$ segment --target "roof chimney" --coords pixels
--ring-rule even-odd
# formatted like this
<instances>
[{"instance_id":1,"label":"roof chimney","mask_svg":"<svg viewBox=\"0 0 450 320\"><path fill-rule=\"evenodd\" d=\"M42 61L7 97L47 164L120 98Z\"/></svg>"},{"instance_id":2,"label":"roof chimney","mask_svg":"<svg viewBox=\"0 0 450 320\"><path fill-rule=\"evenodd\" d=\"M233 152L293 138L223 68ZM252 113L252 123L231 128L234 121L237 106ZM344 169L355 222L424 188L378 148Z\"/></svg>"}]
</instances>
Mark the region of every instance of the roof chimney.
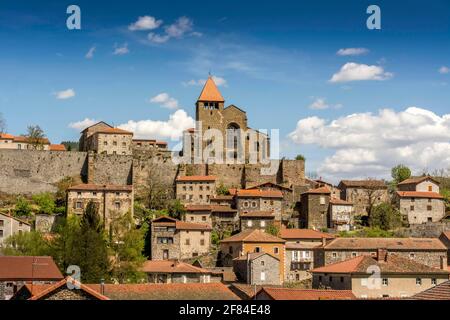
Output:
<instances>
[{"instance_id":1,"label":"roof chimney","mask_svg":"<svg viewBox=\"0 0 450 320\"><path fill-rule=\"evenodd\" d=\"M104 280L102 277L100 284L100 292L103 296L105 293L105 285Z\"/></svg>"},{"instance_id":2,"label":"roof chimney","mask_svg":"<svg viewBox=\"0 0 450 320\"><path fill-rule=\"evenodd\" d=\"M383 248L378 248L377 251L377 260L380 261L387 261L387 253L388 255L387 249Z\"/></svg>"}]
</instances>

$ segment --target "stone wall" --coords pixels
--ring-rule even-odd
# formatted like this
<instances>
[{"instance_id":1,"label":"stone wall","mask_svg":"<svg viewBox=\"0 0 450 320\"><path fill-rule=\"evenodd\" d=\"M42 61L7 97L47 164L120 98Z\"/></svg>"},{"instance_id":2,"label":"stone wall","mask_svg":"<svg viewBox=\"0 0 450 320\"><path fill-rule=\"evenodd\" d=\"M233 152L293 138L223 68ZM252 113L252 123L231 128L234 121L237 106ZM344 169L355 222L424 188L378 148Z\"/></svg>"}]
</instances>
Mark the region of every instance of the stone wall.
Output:
<instances>
[{"instance_id":1,"label":"stone wall","mask_svg":"<svg viewBox=\"0 0 450 320\"><path fill-rule=\"evenodd\" d=\"M133 157L125 155L113 155L89 153L88 156L88 182L96 184L106 184L127 185L132 184L132 177Z\"/></svg>"}]
</instances>

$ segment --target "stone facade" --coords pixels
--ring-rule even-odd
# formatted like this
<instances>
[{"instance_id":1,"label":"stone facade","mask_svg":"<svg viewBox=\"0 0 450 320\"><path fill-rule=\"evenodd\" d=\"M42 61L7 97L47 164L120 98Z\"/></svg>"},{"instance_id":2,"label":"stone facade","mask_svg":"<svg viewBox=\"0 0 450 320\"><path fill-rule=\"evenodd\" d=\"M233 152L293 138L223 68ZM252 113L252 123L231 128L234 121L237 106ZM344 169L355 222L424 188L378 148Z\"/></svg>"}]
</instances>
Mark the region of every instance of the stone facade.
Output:
<instances>
[{"instance_id":1,"label":"stone facade","mask_svg":"<svg viewBox=\"0 0 450 320\"><path fill-rule=\"evenodd\" d=\"M275 221L281 221L282 215L282 194L280 191L264 190L252 190L242 189L237 191L236 200L236 206L239 213L241 215L245 213L260 212L270 212L273 214Z\"/></svg>"},{"instance_id":2,"label":"stone facade","mask_svg":"<svg viewBox=\"0 0 450 320\"><path fill-rule=\"evenodd\" d=\"M326 188L312 190L301 195L301 206L299 218L299 225L304 228L317 230L324 229L328 228L328 213L330 201L330 191Z\"/></svg>"},{"instance_id":3,"label":"stone facade","mask_svg":"<svg viewBox=\"0 0 450 320\"><path fill-rule=\"evenodd\" d=\"M333 199L333 197L330 201L329 216L328 227L334 229L338 231L350 231L353 225L353 204L339 199Z\"/></svg>"},{"instance_id":4,"label":"stone facade","mask_svg":"<svg viewBox=\"0 0 450 320\"><path fill-rule=\"evenodd\" d=\"M275 216L270 212L252 212L250 213L244 213L240 214L240 230L243 231L247 229L258 229L263 231L267 229L270 225L275 225L280 228L279 222L275 224L274 221Z\"/></svg>"},{"instance_id":5,"label":"stone facade","mask_svg":"<svg viewBox=\"0 0 450 320\"><path fill-rule=\"evenodd\" d=\"M59 219L60 221L61 216L57 215L39 214L35 214L35 230L43 233L47 233L54 232L58 223Z\"/></svg>"},{"instance_id":6,"label":"stone facade","mask_svg":"<svg viewBox=\"0 0 450 320\"><path fill-rule=\"evenodd\" d=\"M233 268L239 280L250 285L281 285L279 274L281 265L279 259L267 253L248 253L248 254L233 260Z\"/></svg>"},{"instance_id":7,"label":"stone facade","mask_svg":"<svg viewBox=\"0 0 450 320\"><path fill-rule=\"evenodd\" d=\"M44 138L45 139L40 139L38 144L31 143L27 137L23 136L15 136L8 134L0 133L0 149L24 150L35 150L46 151L50 150L50 143L48 139Z\"/></svg>"},{"instance_id":8,"label":"stone facade","mask_svg":"<svg viewBox=\"0 0 450 320\"><path fill-rule=\"evenodd\" d=\"M341 191L341 199L354 204L354 215L367 216L372 207L382 203L390 202L387 186L383 181L375 180L363 180L361 181L345 180L340 183L338 187Z\"/></svg>"},{"instance_id":9,"label":"stone facade","mask_svg":"<svg viewBox=\"0 0 450 320\"><path fill-rule=\"evenodd\" d=\"M0 213L0 248L5 240L9 237L15 234L25 232L30 232L31 228L30 224L13 217Z\"/></svg>"},{"instance_id":10,"label":"stone facade","mask_svg":"<svg viewBox=\"0 0 450 320\"><path fill-rule=\"evenodd\" d=\"M216 187L215 183L216 177L212 176L179 176L176 180L176 198L180 200L182 203L205 204L210 204L210 198L216 196Z\"/></svg>"}]
</instances>

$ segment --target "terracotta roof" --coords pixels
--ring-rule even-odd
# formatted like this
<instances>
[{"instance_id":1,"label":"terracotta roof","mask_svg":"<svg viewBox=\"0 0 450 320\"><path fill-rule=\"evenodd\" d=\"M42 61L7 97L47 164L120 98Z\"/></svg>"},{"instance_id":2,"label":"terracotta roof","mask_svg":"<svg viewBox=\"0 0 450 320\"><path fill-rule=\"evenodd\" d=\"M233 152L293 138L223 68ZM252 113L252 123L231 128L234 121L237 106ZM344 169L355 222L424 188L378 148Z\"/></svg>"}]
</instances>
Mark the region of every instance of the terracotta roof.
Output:
<instances>
[{"instance_id":1,"label":"terracotta roof","mask_svg":"<svg viewBox=\"0 0 450 320\"><path fill-rule=\"evenodd\" d=\"M109 298L101 294L97 291L91 288L87 285L85 285L77 281L69 276L64 279L53 285L51 285L37 294L31 297L29 300L39 300L43 299L48 296L62 287L67 285L67 283L71 283L76 286L78 286L80 290L84 291L87 294L99 300L109 300Z\"/></svg>"},{"instance_id":2,"label":"terracotta roof","mask_svg":"<svg viewBox=\"0 0 450 320\"><path fill-rule=\"evenodd\" d=\"M416 251L427 250L446 250L446 247L436 238L336 238L324 247L325 250L376 250L379 248L383 248L389 250L412 250Z\"/></svg>"},{"instance_id":3,"label":"terracotta roof","mask_svg":"<svg viewBox=\"0 0 450 320\"><path fill-rule=\"evenodd\" d=\"M440 199L444 199L444 197L438 193L434 192L426 192L408 191L397 191L397 195L402 198L421 198Z\"/></svg>"},{"instance_id":4,"label":"terracotta roof","mask_svg":"<svg viewBox=\"0 0 450 320\"><path fill-rule=\"evenodd\" d=\"M311 242L306 242L304 241L300 243L292 242L287 242L285 246L286 248L286 250L293 250L310 249L322 248L322 242L317 241Z\"/></svg>"},{"instance_id":5,"label":"terracotta roof","mask_svg":"<svg viewBox=\"0 0 450 320\"><path fill-rule=\"evenodd\" d=\"M120 134L133 135L133 132L128 131L118 128L105 128L97 131L94 133L109 134Z\"/></svg>"},{"instance_id":6,"label":"terracotta roof","mask_svg":"<svg viewBox=\"0 0 450 320\"><path fill-rule=\"evenodd\" d=\"M144 264L141 271L148 273L193 273L206 274L211 272L204 269L196 267L192 265L182 262L178 261L162 260L147 260Z\"/></svg>"},{"instance_id":7,"label":"terracotta roof","mask_svg":"<svg viewBox=\"0 0 450 320\"><path fill-rule=\"evenodd\" d=\"M304 193L305 194L330 194L331 192L329 188L325 186L323 187L321 187L314 189L309 190Z\"/></svg>"},{"instance_id":8,"label":"terracotta roof","mask_svg":"<svg viewBox=\"0 0 450 320\"><path fill-rule=\"evenodd\" d=\"M0 133L0 139L9 140L13 140L14 138L14 136L10 134L4 133Z\"/></svg>"},{"instance_id":9,"label":"terracotta roof","mask_svg":"<svg viewBox=\"0 0 450 320\"><path fill-rule=\"evenodd\" d=\"M231 213L236 213L237 211L237 210L232 208L228 205L211 205L212 212L218 212L222 213L226 212Z\"/></svg>"},{"instance_id":10,"label":"terracotta roof","mask_svg":"<svg viewBox=\"0 0 450 320\"><path fill-rule=\"evenodd\" d=\"M290 229L282 228L280 231L280 238L282 238L286 240L297 239L319 240L323 238L328 239L334 239L334 236L333 236L329 234L314 230L310 229Z\"/></svg>"},{"instance_id":11,"label":"terracotta roof","mask_svg":"<svg viewBox=\"0 0 450 320\"><path fill-rule=\"evenodd\" d=\"M336 198L331 198L330 200L330 204L337 205L353 205L353 203L351 202Z\"/></svg>"},{"instance_id":12,"label":"terracotta roof","mask_svg":"<svg viewBox=\"0 0 450 320\"><path fill-rule=\"evenodd\" d=\"M413 300L450 300L450 280L445 282L438 285L428 289L413 296L412 297Z\"/></svg>"},{"instance_id":13,"label":"terracotta roof","mask_svg":"<svg viewBox=\"0 0 450 320\"><path fill-rule=\"evenodd\" d=\"M265 243L285 243L285 240L259 230L256 230L248 229L237 234L225 239L221 241L221 243L236 242L242 242Z\"/></svg>"},{"instance_id":14,"label":"terracotta roof","mask_svg":"<svg viewBox=\"0 0 450 320\"><path fill-rule=\"evenodd\" d=\"M28 137L24 136L14 136L14 142L25 143L29 143L30 141ZM38 139L39 143L44 144L50 144L50 141L46 138L40 138L42 139Z\"/></svg>"},{"instance_id":15,"label":"terracotta roof","mask_svg":"<svg viewBox=\"0 0 450 320\"><path fill-rule=\"evenodd\" d=\"M72 186L67 189L67 190L72 191L126 191L130 192L134 189L132 185L110 185L90 184L80 184L78 185Z\"/></svg>"},{"instance_id":16,"label":"terracotta roof","mask_svg":"<svg viewBox=\"0 0 450 320\"><path fill-rule=\"evenodd\" d=\"M224 98L223 98L214 81L210 75L207 80L198 99L198 101L219 102L224 102Z\"/></svg>"},{"instance_id":17,"label":"terracotta roof","mask_svg":"<svg viewBox=\"0 0 450 320\"><path fill-rule=\"evenodd\" d=\"M159 145L167 145L168 143L164 141L157 141L156 144Z\"/></svg>"},{"instance_id":18,"label":"terracotta roof","mask_svg":"<svg viewBox=\"0 0 450 320\"><path fill-rule=\"evenodd\" d=\"M10 218L19 222L25 224L29 226L30 226L32 225L28 222L24 220L20 219L17 218L7 214L3 213L0 212L0 216L1 215L5 217Z\"/></svg>"},{"instance_id":19,"label":"terracotta roof","mask_svg":"<svg viewBox=\"0 0 450 320\"><path fill-rule=\"evenodd\" d=\"M272 288L264 287L258 292L257 296L263 292L273 300L355 300L356 298L351 290L327 290L305 289Z\"/></svg>"},{"instance_id":20,"label":"terracotta roof","mask_svg":"<svg viewBox=\"0 0 450 320\"><path fill-rule=\"evenodd\" d=\"M251 197L272 198L283 198L283 195L281 191L277 190L262 190L248 189L250 190L244 189L239 189L241 190L237 190L237 197Z\"/></svg>"},{"instance_id":21,"label":"terracotta roof","mask_svg":"<svg viewBox=\"0 0 450 320\"><path fill-rule=\"evenodd\" d=\"M372 188L380 188L387 189L387 186L385 182L381 180L374 180L369 179L365 180L342 180L339 184L348 187L353 187Z\"/></svg>"},{"instance_id":22,"label":"terracotta roof","mask_svg":"<svg viewBox=\"0 0 450 320\"><path fill-rule=\"evenodd\" d=\"M59 280L63 279L63 276L56 265L52 258L47 256L0 256L0 280L43 280L41 281L50 280Z\"/></svg>"},{"instance_id":23,"label":"terracotta roof","mask_svg":"<svg viewBox=\"0 0 450 320\"><path fill-rule=\"evenodd\" d=\"M176 221L176 229L181 230L196 230L207 231L212 230L212 227L210 225L206 224L193 223L181 221Z\"/></svg>"},{"instance_id":24,"label":"terracotta roof","mask_svg":"<svg viewBox=\"0 0 450 320\"><path fill-rule=\"evenodd\" d=\"M275 217L273 212L271 211L252 211L248 212L241 212L240 215L241 218L253 218L251 217L260 218L267 218L274 219Z\"/></svg>"},{"instance_id":25,"label":"terracotta roof","mask_svg":"<svg viewBox=\"0 0 450 320\"><path fill-rule=\"evenodd\" d=\"M103 121L100 121L92 125L87 127L80 132L82 133L86 131L90 128L96 126L100 124L103 124L111 128L113 128L112 126L107 123Z\"/></svg>"},{"instance_id":26,"label":"terracotta roof","mask_svg":"<svg viewBox=\"0 0 450 320\"><path fill-rule=\"evenodd\" d=\"M450 239L450 230L442 232L441 237L446 237L449 241Z\"/></svg>"},{"instance_id":27,"label":"terracotta roof","mask_svg":"<svg viewBox=\"0 0 450 320\"><path fill-rule=\"evenodd\" d=\"M431 180L435 183L439 185L440 183L432 177L430 176L424 176L420 177L415 177L407 179L397 184L400 185L408 185L412 184L416 185L422 182L427 180Z\"/></svg>"},{"instance_id":28,"label":"terracotta roof","mask_svg":"<svg viewBox=\"0 0 450 320\"><path fill-rule=\"evenodd\" d=\"M188 204L184 206L187 211L211 211L211 205L205 204L201 205L193 204Z\"/></svg>"},{"instance_id":29,"label":"terracotta roof","mask_svg":"<svg viewBox=\"0 0 450 320\"><path fill-rule=\"evenodd\" d=\"M212 182L216 180L218 178L215 176L178 176L176 180L177 181L189 182L194 181L205 181Z\"/></svg>"},{"instance_id":30,"label":"terracotta roof","mask_svg":"<svg viewBox=\"0 0 450 320\"><path fill-rule=\"evenodd\" d=\"M361 274L368 274L368 268L375 265L379 267L382 274L449 274L449 271L428 266L417 262L411 259L404 258L396 255L388 253L386 259L380 261L369 255L363 255L344 261L317 268L310 271L313 273L338 273Z\"/></svg>"},{"instance_id":31,"label":"terracotta roof","mask_svg":"<svg viewBox=\"0 0 450 320\"><path fill-rule=\"evenodd\" d=\"M216 196L212 197L211 196L210 201L216 201L233 200L234 196L232 195L218 195Z\"/></svg>"},{"instance_id":32,"label":"terracotta roof","mask_svg":"<svg viewBox=\"0 0 450 320\"><path fill-rule=\"evenodd\" d=\"M50 147L50 151L66 151L66 149L65 145L61 144L51 144Z\"/></svg>"}]
</instances>

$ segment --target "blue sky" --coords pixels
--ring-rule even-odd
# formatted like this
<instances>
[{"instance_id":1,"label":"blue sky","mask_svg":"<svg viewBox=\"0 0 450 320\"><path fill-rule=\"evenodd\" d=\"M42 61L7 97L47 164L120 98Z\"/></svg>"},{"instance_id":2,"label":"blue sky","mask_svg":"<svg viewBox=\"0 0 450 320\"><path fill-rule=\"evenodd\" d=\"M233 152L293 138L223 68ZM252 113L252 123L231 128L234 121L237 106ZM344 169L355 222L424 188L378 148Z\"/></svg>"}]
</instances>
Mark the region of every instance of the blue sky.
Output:
<instances>
[{"instance_id":1,"label":"blue sky","mask_svg":"<svg viewBox=\"0 0 450 320\"><path fill-rule=\"evenodd\" d=\"M29 124L39 124L53 142L77 139L82 120L102 120L129 128L138 128L138 135L168 140L174 138L195 115L194 103L209 72L220 79L220 89L228 104L234 104L247 111L250 126L254 128L280 128L282 156L293 157L300 152L307 157L307 169L333 181L345 177L386 177L391 166L399 162L409 164L416 172L450 166L449 124L450 74L450 3L446 1L382 1L221 1L19 1L1 0L0 5L0 110L12 134L23 134ZM366 29L366 9L371 3L381 7L382 30ZM76 3L81 9L81 30L67 30L66 25L66 7ZM147 17L146 30L131 27L140 17ZM354 55L338 55L339 49L364 48ZM379 115L379 109L392 109L392 115ZM346 65L353 73L340 72ZM374 126L381 123L383 128L379 133ZM418 137L414 134L423 130L427 131ZM355 73L364 79L354 80ZM150 100L163 93L167 94L157 99ZM337 81L330 81L335 74Z\"/></svg>"}]
</instances>

